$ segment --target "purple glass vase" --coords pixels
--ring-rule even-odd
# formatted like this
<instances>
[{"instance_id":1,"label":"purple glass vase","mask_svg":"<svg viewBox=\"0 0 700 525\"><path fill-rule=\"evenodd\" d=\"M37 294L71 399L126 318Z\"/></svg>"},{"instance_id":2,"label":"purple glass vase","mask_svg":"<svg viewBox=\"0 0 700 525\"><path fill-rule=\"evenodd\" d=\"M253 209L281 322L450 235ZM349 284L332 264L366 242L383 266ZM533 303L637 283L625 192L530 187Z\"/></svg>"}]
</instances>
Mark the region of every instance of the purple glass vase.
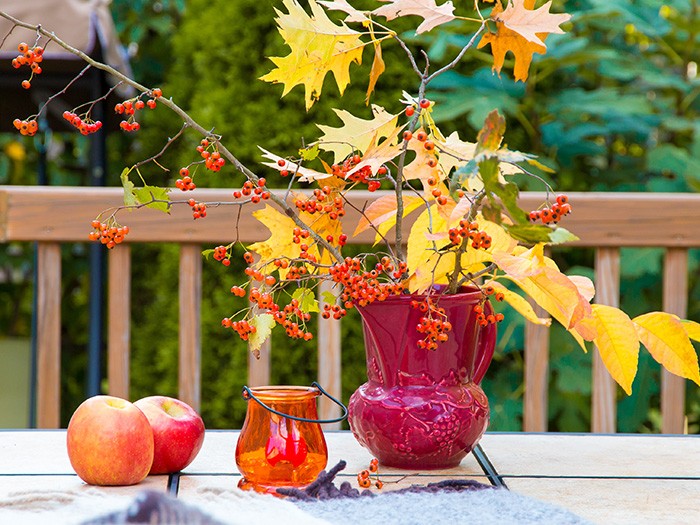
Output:
<instances>
[{"instance_id":1,"label":"purple glass vase","mask_svg":"<svg viewBox=\"0 0 700 525\"><path fill-rule=\"evenodd\" d=\"M437 306L444 308L452 327L448 341L439 344L437 350L418 349L417 342L425 337L416 330L423 313L409 304L415 299L422 300L424 296L408 295L394 296L358 309L363 321L368 380L351 396L348 407L350 428L358 442L378 458L382 465L408 469L437 469L455 467L477 443L486 429L489 419L488 399L479 385L492 359L496 341L496 324L479 327L473 307L483 301L483 293L473 288L462 288L458 294L433 296ZM483 305L485 314L493 313L491 305L487 300Z\"/></svg>"}]
</instances>

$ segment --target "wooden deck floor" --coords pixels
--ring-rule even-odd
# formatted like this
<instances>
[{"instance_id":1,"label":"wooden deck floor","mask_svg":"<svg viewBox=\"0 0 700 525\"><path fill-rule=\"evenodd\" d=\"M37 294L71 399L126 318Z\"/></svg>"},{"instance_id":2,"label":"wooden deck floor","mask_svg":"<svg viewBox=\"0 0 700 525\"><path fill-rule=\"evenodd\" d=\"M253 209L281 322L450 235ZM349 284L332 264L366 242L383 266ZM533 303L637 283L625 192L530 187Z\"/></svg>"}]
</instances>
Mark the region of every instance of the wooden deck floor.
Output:
<instances>
[{"instance_id":1,"label":"wooden deck floor","mask_svg":"<svg viewBox=\"0 0 700 525\"><path fill-rule=\"evenodd\" d=\"M606 524L625 523L684 524L697 523L700 517L700 436L530 434L524 433L486 433L480 444L493 470L485 469L471 453L456 469L416 473L387 468L382 469L382 478L386 481L385 490L446 479L473 479L485 483L502 483L513 491L561 506L595 523ZM49 495L84 486L70 466L65 447L65 430L9 431L0 431L0 500L20 490ZM152 476L137 486L100 488L94 490L132 497L145 488L172 492L184 501L197 502L197 494L206 489L233 489L240 477L233 459L238 431L207 431L203 448L196 460L178 476ZM342 459L348 464L339 477L355 483L355 475L369 464L370 454L359 446L349 432L326 432L330 467ZM0 523L3 510L0 504Z\"/></svg>"}]
</instances>

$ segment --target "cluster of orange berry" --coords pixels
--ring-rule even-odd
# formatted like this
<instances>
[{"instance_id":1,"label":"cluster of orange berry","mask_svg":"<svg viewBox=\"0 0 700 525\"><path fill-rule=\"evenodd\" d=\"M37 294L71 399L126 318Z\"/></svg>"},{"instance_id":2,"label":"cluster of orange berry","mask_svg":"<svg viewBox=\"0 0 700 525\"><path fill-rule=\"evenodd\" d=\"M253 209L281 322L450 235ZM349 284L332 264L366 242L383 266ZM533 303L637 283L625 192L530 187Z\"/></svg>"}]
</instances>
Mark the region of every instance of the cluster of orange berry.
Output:
<instances>
[{"instance_id":1,"label":"cluster of orange berry","mask_svg":"<svg viewBox=\"0 0 700 525\"><path fill-rule=\"evenodd\" d=\"M381 166L377 169L376 174L373 174L370 166L365 166L349 175L347 174L362 161L362 157L358 154L353 154L344 160L342 164L333 164L331 167L331 173L336 177L353 182L367 184L368 191L373 192L381 188L381 181L371 177L382 177L387 174L387 167Z\"/></svg>"},{"instance_id":2,"label":"cluster of orange berry","mask_svg":"<svg viewBox=\"0 0 700 525\"><path fill-rule=\"evenodd\" d=\"M416 328L420 334L425 334L424 339L418 341L417 345L419 349L433 350L437 350L439 343L448 341L448 335L452 328L451 323L447 320L447 316L444 308L438 306L429 295L425 300L421 301L415 300L410 301L412 308L417 309L426 314L419 319L419 323Z\"/></svg>"},{"instance_id":3,"label":"cluster of orange berry","mask_svg":"<svg viewBox=\"0 0 700 525\"><path fill-rule=\"evenodd\" d=\"M189 191L196 189L196 186L190 174L190 170L186 167L182 167L179 171L181 178L177 179L175 184L176 188L184 192Z\"/></svg>"},{"instance_id":4,"label":"cluster of orange berry","mask_svg":"<svg viewBox=\"0 0 700 525\"><path fill-rule=\"evenodd\" d=\"M332 196L332 190L330 186L323 186L323 188L314 190L313 194L313 198L306 198L302 196L297 197L294 202L295 206L300 210L313 215L317 212L327 214L328 218L332 220L336 220L344 216L345 212L343 199L339 196Z\"/></svg>"},{"instance_id":5,"label":"cluster of orange berry","mask_svg":"<svg viewBox=\"0 0 700 525\"><path fill-rule=\"evenodd\" d=\"M199 203L192 199L188 199L188 203L192 209L193 219L205 218L207 214L206 209L206 203Z\"/></svg>"},{"instance_id":6,"label":"cluster of orange berry","mask_svg":"<svg viewBox=\"0 0 700 525\"><path fill-rule=\"evenodd\" d=\"M370 488L373 483L376 488L381 490L384 484L379 478L378 468L379 464L378 459L374 458L370 461L368 469L362 470L357 476L358 485L362 488ZM374 484L371 478L372 474L374 475Z\"/></svg>"},{"instance_id":7,"label":"cluster of orange berry","mask_svg":"<svg viewBox=\"0 0 700 525\"><path fill-rule=\"evenodd\" d=\"M459 227L449 229L448 233L451 244L460 245L465 237L471 241L471 246L476 249L482 248L485 249L489 249L492 243L492 238L485 232L479 230L479 226L477 222L470 222L464 219L459 221Z\"/></svg>"},{"instance_id":8,"label":"cluster of orange berry","mask_svg":"<svg viewBox=\"0 0 700 525\"><path fill-rule=\"evenodd\" d=\"M340 298L345 308L349 309L356 305L365 306L376 301L382 301L393 295L400 295L404 290L404 284L393 280L399 280L407 271L406 263L400 262L397 267L388 257L383 257L373 270L368 271L363 269L361 259L346 257L343 263L336 263L328 270L333 281L343 286L343 291ZM388 282L378 280L382 274L390 278Z\"/></svg>"},{"instance_id":9,"label":"cluster of orange berry","mask_svg":"<svg viewBox=\"0 0 700 525\"><path fill-rule=\"evenodd\" d=\"M230 258L228 255L228 251L227 247L223 246L217 246L213 252L213 258L217 261L221 262L225 266L230 266L231 263Z\"/></svg>"},{"instance_id":10,"label":"cluster of orange berry","mask_svg":"<svg viewBox=\"0 0 700 525\"><path fill-rule=\"evenodd\" d=\"M24 136L33 136L37 133L38 129L38 124L35 119L25 120L21 120L17 118L13 122L14 127Z\"/></svg>"},{"instance_id":11,"label":"cluster of orange berry","mask_svg":"<svg viewBox=\"0 0 700 525\"><path fill-rule=\"evenodd\" d=\"M415 114L416 106L414 105L410 105L412 106L407 106L405 110L405 114L407 117L411 117ZM420 109L426 109L430 107L431 103L432 102L427 99L423 99L419 102L418 106L419 104Z\"/></svg>"},{"instance_id":12,"label":"cluster of orange berry","mask_svg":"<svg viewBox=\"0 0 700 525\"><path fill-rule=\"evenodd\" d=\"M240 190L235 190L233 193L234 198L238 199L242 197L250 197L251 203L256 204L260 202L260 200L268 200L270 197L270 192L266 188L266 178L258 178L257 185L250 181L246 181Z\"/></svg>"},{"instance_id":13,"label":"cluster of orange berry","mask_svg":"<svg viewBox=\"0 0 700 525\"><path fill-rule=\"evenodd\" d=\"M323 319L329 319L333 316L333 319L339 320L347 314L347 310L336 304L332 305L327 303L324 305L324 309L321 315Z\"/></svg>"},{"instance_id":14,"label":"cluster of orange berry","mask_svg":"<svg viewBox=\"0 0 700 525\"><path fill-rule=\"evenodd\" d=\"M91 241L99 241L109 249L113 248L118 244L122 243L125 237L129 232L129 226L119 226L115 223L110 224L104 223L98 220L94 220L91 224L93 230L88 236Z\"/></svg>"},{"instance_id":15,"label":"cluster of orange berry","mask_svg":"<svg viewBox=\"0 0 700 525\"><path fill-rule=\"evenodd\" d=\"M483 307L480 305L475 305L473 310L477 315L476 320L479 325L483 327L494 323L503 321L504 317L503 313L490 314L486 315L483 310Z\"/></svg>"},{"instance_id":16,"label":"cluster of orange berry","mask_svg":"<svg viewBox=\"0 0 700 525\"><path fill-rule=\"evenodd\" d=\"M63 111L62 117L74 127L79 130L82 135L87 135L96 132L102 128L102 121L93 121L87 116L85 120L75 113L70 111Z\"/></svg>"},{"instance_id":17,"label":"cluster of orange berry","mask_svg":"<svg viewBox=\"0 0 700 525\"><path fill-rule=\"evenodd\" d=\"M116 104L114 109L116 113L126 115L129 119L120 121L120 128L127 132L138 131L140 128L140 124L135 119L135 113L147 106L150 109L154 109L157 105L156 99L162 97L162 91L160 88L156 88L151 91L152 97L145 102L139 98L127 100Z\"/></svg>"},{"instance_id":18,"label":"cluster of orange berry","mask_svg":"<svg viewBox=\"0 0 700 525\"><path fill-rule=\"evenodd\" d=\"M12 65L16 70L25 65L30 67L32 73L29 79L23 80L21 84L24 89L29 89L31 86L31 81L34 74L41 74L42 72L41 64L43 60L44 49L40 46L29 47L27 43L21 42L18 46L19 55L12 59Z\"/></svg>"},{"instance_id":19,"label":"cluster of orange berry","mask_svg":"<svg viewBox=\"0 0 700 525\"><path fill-rule=\"evenodd\" d=\"M536 221L541 220L543 224L557 224L562 217L571 213L572 208L568 201L568 196L564 195L560 195L556 197L556 203L550 207L539 210L531 211L529 215L530 220L534 222Z\"/></svg>"},{"instance_id":20,"label":"cluster of orange berry","mask_svg":"<svg viewBox=\"0 0 700 525\"><path fill-rule=\"evenodd\" d=\"M219 172L226 162L218 150L218 143L205 138L201 140L200 144L196 149L204 160L205 166L208 169L215 172Z\"/></svg>"},{"instance_id":21,"label":"cluster of orange berry","mask_svg":"<svg viewBox=\"0 0 700 525\"><path fill-rule=\"evenodd\" d=\"M227 328L232 328L239 336L243 340L248 342L250 335L256 332L256 327L252 325L246 320L237 321L233 321L229 318L224 318L221 325Z\"/></svg>"}]
</instances>

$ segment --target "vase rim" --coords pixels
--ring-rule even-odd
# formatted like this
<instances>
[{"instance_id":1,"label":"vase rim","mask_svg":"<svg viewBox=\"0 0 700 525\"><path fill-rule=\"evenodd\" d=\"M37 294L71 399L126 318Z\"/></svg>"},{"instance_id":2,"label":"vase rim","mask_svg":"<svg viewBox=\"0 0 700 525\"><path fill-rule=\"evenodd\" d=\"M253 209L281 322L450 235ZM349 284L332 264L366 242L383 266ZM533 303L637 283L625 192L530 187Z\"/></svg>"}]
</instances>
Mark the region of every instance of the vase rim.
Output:
<instances>
[{"instance_id":1,"label":"vase rim","mask_svg":"<svg viewBox=\"0 0 700 525\"><path fill-rule=\"evenodd\" d=\"M448 285L435 285L430 289L435 292L430 294L424 293L406 293L399 295L391 295L384 300L371 303L366 306L377 305L379 306L383 303L389 303L394 301L403 302L408 302L417 298L426 298L429 294L432 298L436 298L440 301L462 300L466 298L480 298L485 295L480 289L473 286L463 286L459 288L457 293L451 294L442 291L442 289L446 289ZM360 309L365 307L359 307Z\"/></svg>"},{"instance_id":2,"label":"vase rim","mask_svg":"<svg viewBox=\"0 0 700 525\"><path fill-rule=\"evenodd\" d=\"M264 385L266 386L249 387L249 390L257 397L264 401L302 400L314 398L319 396L320 392L318 388L313 386L281 385Z\"/></svg>"}]
</instances>

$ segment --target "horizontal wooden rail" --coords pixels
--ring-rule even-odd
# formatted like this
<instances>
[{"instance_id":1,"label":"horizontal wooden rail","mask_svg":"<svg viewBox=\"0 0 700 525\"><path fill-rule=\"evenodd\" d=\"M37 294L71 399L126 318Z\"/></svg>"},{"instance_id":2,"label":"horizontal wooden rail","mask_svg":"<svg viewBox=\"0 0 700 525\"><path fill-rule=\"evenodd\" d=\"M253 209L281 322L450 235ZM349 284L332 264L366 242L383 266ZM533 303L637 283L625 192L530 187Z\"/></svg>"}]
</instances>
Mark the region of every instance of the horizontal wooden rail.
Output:
<instances>
[{"instance_id":1,"label":"horizontal wooden rail","mask_svg":"<svg viewBox=\"0 0 700 525\"><path fill-rule=\"evenodd\" d=\"M664 247L700 247L700 194L620 193L570 193L569 197L574 211L560 223L580 238L574 245L601 247L643 246ZM122 188L52 187L0 186L0 241L33 241L76 242L86 241L91 222L100 212L122 205ZM120 213L119 220L130 227L129 242L219 243L228 242L237 237L241 242L256 242L264 236L264 230L250 212L263 206L247 204L239 218L239 206L231 205L209 210L206 220L193 220L189 205L173 206L171 216L165 221L163 212L150 209ZM171 192L171 198L177 202L191 198L204 202L233 202L232 190L214 189L198 189L192 192ZM370 201L387 192L351 192L350 202L360 210ZM521 197L521 206L527 210L539 207L545 198L545 194L524 192ZM350 242L360 244L373 242L373 232L368 231L356 237L351 237ZM359 214L346 205L349 232L353 230Z\"/></svg>"},{"instance_id":2,"label":"horizontal wooden rail","mask_svg":"<svg viewBox=\"0 0 700 525\"><path fill-rule=\"evenodd\" d=\"M571 245L595 248L597 303L616 305L619 300L620 247L658 247L666 249L663 285L664 308L682 317L686 316L688 287L688 248L700 247L700 194L569 193L574 212L561 224L581 239ZM55 427L59 425L60 345L60 242L86 242L92 220L100 213L121 206L123 189L119 188L36 187L0 186L0 241L39 241L38 279L37 346L38 377L37 406L39 427ZM172 206L170 217L151 209L120 213L119 220L131 228L126 242L176 243L180 245L179 301L181 317L188 322L180 322L179 396L197 408L200 403L201 337L200 332L202 283L200 250L207 245L240 241L246 243L263 240L269 233L250 214L264 205L235 206L231 189L199 189L189 193L173 192L171 198L180 202L191 198L210 203L229 203L210 208L207 219L194 221L186 204ZM131 251L127 245L110 252L108 282L110 320L108 330L108 374L110 394L128 397L130 329ZM548 329L528 324L525 341L524 430L547 431L548 350ZM341 345L339 321L319 319L318 339L319 381L333 396L341 396ZM616 430L615 402L617 389L599 359L594 360L592 430L609 433ZM682 433L685 427L684 396L685 380L664 374L662 388L663 433ZM345 231L353 231L359 217L358 209L387 192L356 192L352 193L351 206L346 206ZM262 348L262 359L250 361L248 382L253 386L270 382L270 343ZM544 194L522 193L521 207L535 210L546 199ZM329 419L338 413L334 404L320 403L320 417ZM351 244L373 243L373 231L348 239Z\"/></svg>"}]
</instances>

